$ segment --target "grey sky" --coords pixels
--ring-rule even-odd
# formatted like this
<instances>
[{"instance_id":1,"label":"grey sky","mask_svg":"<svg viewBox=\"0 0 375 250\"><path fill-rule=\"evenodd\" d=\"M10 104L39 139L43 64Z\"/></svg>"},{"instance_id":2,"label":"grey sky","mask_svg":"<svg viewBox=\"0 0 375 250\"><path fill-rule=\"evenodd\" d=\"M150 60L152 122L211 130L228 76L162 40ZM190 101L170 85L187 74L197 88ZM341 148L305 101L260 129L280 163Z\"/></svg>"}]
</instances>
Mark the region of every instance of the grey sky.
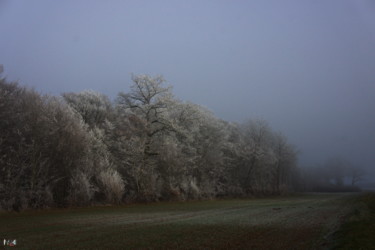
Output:
<instances>
[{"instance_id":1,"label":"grey sky","mask_svg":"<svg viewBox=\"0 0 375 250\"><path fill-rule=\"evenodd\" d=\"M241 121L247 118L264 118L276 130L282 131L301 151L300 161L303 165L323 162L328 156L339 155L370 168L375 161L375 1L368 0L266 1L221 1L217 0L183 1L106 1L0 0L0 63L4 65L4 75L10 80L18 80L21 84L31 86L42 92L57 95L63 92L91 89L104 93L113 98L117 92L128 90L131 73L162 74L174 88L175 95L179 98L206 106L221 118L232 121Z\"/></svg>"}]
</instances>

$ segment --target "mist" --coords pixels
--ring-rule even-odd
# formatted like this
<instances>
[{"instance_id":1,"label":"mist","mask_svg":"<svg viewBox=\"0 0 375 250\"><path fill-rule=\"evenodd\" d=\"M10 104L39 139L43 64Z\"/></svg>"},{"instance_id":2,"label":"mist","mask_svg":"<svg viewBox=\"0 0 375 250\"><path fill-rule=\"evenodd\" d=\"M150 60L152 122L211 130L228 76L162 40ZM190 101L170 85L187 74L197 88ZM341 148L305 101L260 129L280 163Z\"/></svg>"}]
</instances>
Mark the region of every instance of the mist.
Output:
<instances>
[{"instance_id":1,"label":"mist","mask_svg":"<svg viewBox=\"0 0 375 250\"><path fill-rule=\"evenodd\" d=\"M32 87L43 93L58 95L67 92L78 92L89 89L103 93L114 99L118 91L128 91L132 74L162 75L174 87L173 92L178 98L202 105L226 121L241 122L249 118L258 118L266 120L274 130L281 131L299 150L298 160L301 167L322 165L332 157L341 158L366 170L368 180L374 177L375 147L375 14L375 5L373 1L353 1L345 0L304 2L298 1L233 1L113 1L109 3L97 1L0 1L0 64L4 65L3 77Z\"/></svg>"}]
</instances>

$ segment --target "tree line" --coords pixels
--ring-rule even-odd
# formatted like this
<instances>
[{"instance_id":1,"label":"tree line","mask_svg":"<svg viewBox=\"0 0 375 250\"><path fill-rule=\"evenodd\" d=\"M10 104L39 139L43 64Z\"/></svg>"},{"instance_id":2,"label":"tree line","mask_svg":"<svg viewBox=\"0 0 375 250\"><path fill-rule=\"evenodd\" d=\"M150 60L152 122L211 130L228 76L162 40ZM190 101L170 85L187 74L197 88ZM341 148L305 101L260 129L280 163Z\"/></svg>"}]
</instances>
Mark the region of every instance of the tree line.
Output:
<instances>
[{"instance_id":1,"label":"tree line","mask_svg":"<svg viewBox=\"0 0 375 250\"><path fill-rule=\"evenodd\" d=\"M131 89L126 93L120 92L112 102L106 95L92 91L85 91L78 93L64 93L59 97L41 94L32 89L20 86L3 78L0 81L0 205L5 210L60 206L81 206L100 203L116 203L141 201L207 199L219 197L236 197L262 195L278 195L296 188L299 182L299 171L296 164L297 156L295 148L289 144L285 136L272 130L265 120L250 119L240 124L228 122L218 118L204 107L177 99L161 76L133 75Z\"/></svg>"},{"instance_id":2,"label":"tree line","mask_svg":"<svg viewBox=\"0 0 375 250\"><path fill-rule=\"evenodd\" d=\"M349 192L360 191L360 188L356 185L360 182L366 179L365 177L366 173L362 167L352 163L340 157L332 157L327 159L323 165L311 166L311 167L302 169L301 174L303 181L299 188L302 191L327 192Z\"/></svg>"}]
</instances>

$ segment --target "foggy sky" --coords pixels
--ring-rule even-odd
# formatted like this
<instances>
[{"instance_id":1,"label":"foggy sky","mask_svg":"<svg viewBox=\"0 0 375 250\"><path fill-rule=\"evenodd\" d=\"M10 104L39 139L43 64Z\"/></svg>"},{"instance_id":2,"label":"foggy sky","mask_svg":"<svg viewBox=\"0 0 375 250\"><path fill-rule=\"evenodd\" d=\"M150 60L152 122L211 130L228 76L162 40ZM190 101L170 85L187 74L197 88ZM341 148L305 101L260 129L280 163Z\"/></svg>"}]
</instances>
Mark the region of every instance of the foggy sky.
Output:
<instances>
[{"instance_id":1,"label":"foggy sky","mask_svg":"<svg viewBox=\"0 0 375 250\"><path fill-rule=\"evenodd\" d=\"M301 165L321 164L327 157L341 156L353 162L372 169L375 161L375 1L368 0L266 1L221 1L217 0L191 1L94 1L0 0L0 64L4 65L4 75L9 80L18 80L20 84L35 87L39 92L57 95L66 92L93 89L114 98L119 91L127 91L131 82L131 73L162 74L174 88L173 92L180 99L200 104L210 109L222 119L239 122L249 118L261 118L267 120L273 129L284 133L300 152L299 157Z\"/></svg>"}]
</instances>

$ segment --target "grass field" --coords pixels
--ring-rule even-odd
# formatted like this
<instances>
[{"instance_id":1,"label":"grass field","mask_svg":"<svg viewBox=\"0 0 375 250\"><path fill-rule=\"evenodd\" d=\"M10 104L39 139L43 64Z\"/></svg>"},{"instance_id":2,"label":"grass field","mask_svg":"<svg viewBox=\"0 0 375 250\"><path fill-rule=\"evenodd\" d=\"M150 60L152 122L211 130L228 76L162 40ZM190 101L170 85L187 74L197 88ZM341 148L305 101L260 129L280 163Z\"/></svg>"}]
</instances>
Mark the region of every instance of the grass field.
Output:
<instances>
[{"instance_id":1,"label":"grass field","mask_svg":"<svg viewBox=\"0 0 375 250\"><path fill-rule=\"evenodd\" d=\"M359 200L361 195L355 194L306 194L298 196L254 199L157 203L128 205L111 207L97 207L66 209L53 209L45 211L29 211L18 213L0 213L0 239L17 239L16 249L327 249L333 247L333 241L341 247L346 244L343 240L349 231L341 231L340 225L362 209Z\"/></svg>"},{"instance_id":2,"label":"grass field","mask_svg":"<svg viewBox=\"0 0 375 250\"><path fill-rule=\"evenodd\" d=\"M356 205L355 209L348 215L346 221L334 235L335 243L333 249L375 249L375 193L366 193L362 195L357 197L353 201Z\"/></svg>"}]
</instances>

